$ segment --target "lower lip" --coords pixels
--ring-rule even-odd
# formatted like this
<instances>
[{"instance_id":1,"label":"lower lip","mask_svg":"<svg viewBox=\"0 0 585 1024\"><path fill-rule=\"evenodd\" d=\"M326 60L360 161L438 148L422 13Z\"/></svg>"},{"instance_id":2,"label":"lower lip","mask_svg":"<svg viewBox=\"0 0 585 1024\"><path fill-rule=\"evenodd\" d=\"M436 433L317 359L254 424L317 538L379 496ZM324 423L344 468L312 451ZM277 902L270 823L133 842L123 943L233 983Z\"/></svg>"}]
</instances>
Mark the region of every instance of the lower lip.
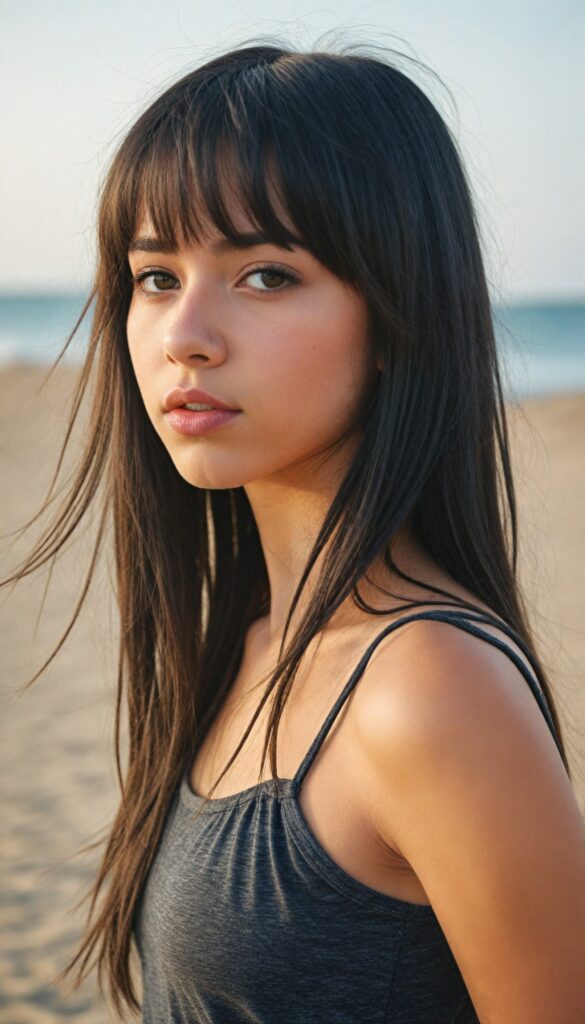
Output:
<instances>
[{"instance_id":1,"label":"lower lip","mask_svg":"<svg viewBox=\"0 0 585 1024\"><path fill-rule=\"evenodd\" d=\"M210 432L226 424L232 420L239 414L240 410L222 410L218 409L201 411L195 411L177 407L166 414L168 420L173 429L177 432L184 435L198 435Z\"/></svg>"}]
</instances>

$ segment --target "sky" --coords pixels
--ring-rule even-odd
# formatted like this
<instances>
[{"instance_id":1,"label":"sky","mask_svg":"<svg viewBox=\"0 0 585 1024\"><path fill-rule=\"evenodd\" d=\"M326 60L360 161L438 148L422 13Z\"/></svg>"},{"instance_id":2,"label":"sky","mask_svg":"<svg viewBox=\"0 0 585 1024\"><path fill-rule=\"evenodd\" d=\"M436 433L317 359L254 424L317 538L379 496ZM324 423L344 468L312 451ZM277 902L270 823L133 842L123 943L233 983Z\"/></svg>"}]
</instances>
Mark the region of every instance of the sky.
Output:
<instances>
[{"instance_id":1,"label":"sky","mask_svg":"<svg viewBox=\"0 0 585 1024\"><path fill-rule=\"evenodd\" d=\"M322 6L302 0L240 0L236 3L162 0L22 0L17 4L0 0L0 124L3 142L0 169L0 292L77 292L89 288L95 260L95 218L98 189L115 148L134 119L174 79L221 52L250 42L287 41L296 49L335 48L335 42L390 45L426 63L440 78L446 90L429 75L417 80L442 113L459 145L473 189L490 290L502 299L585 299L585 6L581 0L507 0L439 0L330 1Z\"/></svg>"}]
</instances>

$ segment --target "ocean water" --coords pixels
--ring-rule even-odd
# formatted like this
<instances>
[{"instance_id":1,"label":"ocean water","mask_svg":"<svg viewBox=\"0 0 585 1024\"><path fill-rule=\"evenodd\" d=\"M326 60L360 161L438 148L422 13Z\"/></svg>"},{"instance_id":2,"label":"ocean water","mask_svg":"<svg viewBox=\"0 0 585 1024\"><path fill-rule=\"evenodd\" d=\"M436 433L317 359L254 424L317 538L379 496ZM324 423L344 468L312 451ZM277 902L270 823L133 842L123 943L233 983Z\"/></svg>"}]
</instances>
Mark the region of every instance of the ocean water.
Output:
<instances>
[{"instance_id":1,"label":"ocean water","mask_svg":"<svg viewBox=\"0 0 585 1024\"><path fill-rule=\"evenodd\" d=\"M585 389L585 301L577 303L549 302L494 307L493 312L505 393L516 398ZM55 359L84 307L85 295L31 295L0 295L0 366L15 362L51 364ZM79 365L85 353L90 329L91 313L86 316L63 358L63 363Z\"/></svg>"}]
</instances>

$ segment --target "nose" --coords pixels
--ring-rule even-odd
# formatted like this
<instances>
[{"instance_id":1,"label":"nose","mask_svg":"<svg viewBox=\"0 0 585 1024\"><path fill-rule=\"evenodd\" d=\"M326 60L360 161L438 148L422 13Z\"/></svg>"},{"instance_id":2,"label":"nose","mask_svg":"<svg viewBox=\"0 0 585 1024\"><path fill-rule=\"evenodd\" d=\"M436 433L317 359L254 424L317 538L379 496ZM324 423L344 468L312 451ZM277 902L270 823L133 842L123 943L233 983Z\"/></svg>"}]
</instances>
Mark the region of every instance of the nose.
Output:
<instances>
[{"instance_id":1,"label":"nose","mask_svg":"<svg viewBox=\"0 0 585 1024\"><path fill-rule=\"evenodd\" d=\"M171 362L191 363L195 361L215 364L223 361L226 356L226 344L220 328L220 301L210 284L200 281L189 286L185 285L178 294L176 301L171 304L165 322L163 337L163 344L166 356Z\"/></svg>"}]
</instances>

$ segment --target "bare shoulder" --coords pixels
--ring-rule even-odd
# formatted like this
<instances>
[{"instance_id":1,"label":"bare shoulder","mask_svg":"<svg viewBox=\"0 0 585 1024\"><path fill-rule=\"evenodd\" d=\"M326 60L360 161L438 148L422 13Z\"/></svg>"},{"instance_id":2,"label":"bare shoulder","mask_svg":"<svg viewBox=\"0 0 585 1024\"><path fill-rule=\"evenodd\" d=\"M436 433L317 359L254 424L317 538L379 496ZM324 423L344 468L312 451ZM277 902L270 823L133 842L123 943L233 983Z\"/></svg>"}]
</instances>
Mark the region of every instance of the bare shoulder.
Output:
<instances>
[{"instance_id":1,"label":"bare shoulder","mask_svg":"<svg viewBox=\"0 0 585 1024\"><path fill-rule=\"evenodd\" d=\"M467 741L481 743L489 726L503 730L503 738L513 736L515 725L520 727L518 741L528 728L536 738L540 739L564 772L554 740L530 686L512 659L497 646L450 623L427 619L408 622L379 643L367 665L368 679L358 711L360 728L365 730L375 750L378 727L382 729L382 750L388 750L383 733L390 726L416 728L421 739L428 728L428 740L461 736L464 728ZM534 671L520 648L496 627L480 624L480 630L506 645L534 676Z\"/></svg>"},{"instance_id":2,"label":"bare shoulder","mask_svg":"<svg viewBox=\"0 0 585 1024\"><path fill-rule=\"evenodd\" d=\"M420 879L462 972L480 1018L498 1024L513 1020L518 1024L577 1023L585 1001L582 959L585 942L585 826L573 789L545 719L523 675L505 653L488 642L442 622L418 620L389 635L398 641L380 644L367 667L368 679L354 710L358 742L375 781L377 829L396 846Z\"/></svg>"}]
</instances>

